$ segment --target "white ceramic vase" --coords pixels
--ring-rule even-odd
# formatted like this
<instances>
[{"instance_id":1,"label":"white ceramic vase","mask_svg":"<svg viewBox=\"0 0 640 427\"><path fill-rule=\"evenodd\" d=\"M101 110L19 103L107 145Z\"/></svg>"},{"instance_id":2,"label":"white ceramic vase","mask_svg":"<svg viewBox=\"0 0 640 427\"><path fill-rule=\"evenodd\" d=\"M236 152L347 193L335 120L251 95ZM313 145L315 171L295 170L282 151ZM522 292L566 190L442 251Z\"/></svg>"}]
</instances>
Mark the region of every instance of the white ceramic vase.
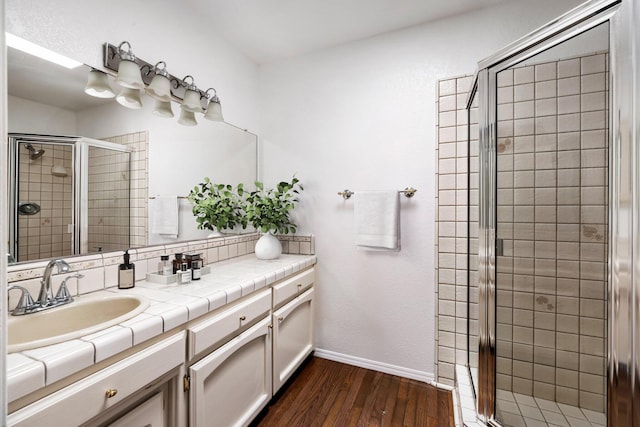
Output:
<instances>
[{"instance_id":1,"label":"white ceramic vase","mask_svg":"<svg viewBox=\"0 0 640 427\"><path fill-rule=\"evenodd\" d=\"M258 259L266 260L275 259L281 255L282 251L282 246L280 242L276 236L269 232L270 233L265 233L260 237L256 243L255 248L255 254Z\"/></svg>"},{"instance_id":2,"label":"white ceramic vase","mask_svg":"<svg viewBox=\"0 0 640 427\"><path fill-rule=\"evenodd\" d=\"M222 237L225 235L219 231L220 230L215 229L206 237L209 238L213 238Z\"/></svg>"}]
</instances>

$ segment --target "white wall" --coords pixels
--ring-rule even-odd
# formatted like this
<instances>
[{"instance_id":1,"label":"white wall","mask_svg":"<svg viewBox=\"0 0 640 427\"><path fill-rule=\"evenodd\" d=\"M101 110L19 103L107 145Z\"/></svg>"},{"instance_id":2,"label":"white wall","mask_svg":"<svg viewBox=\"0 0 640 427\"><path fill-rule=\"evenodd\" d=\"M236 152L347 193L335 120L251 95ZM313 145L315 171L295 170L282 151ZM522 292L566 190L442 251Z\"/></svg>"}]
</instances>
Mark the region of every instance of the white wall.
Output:
<instances>
[{"instance_id":1,"label":"white wall","mask_svg":"<svg viewBox=\"0 0 640 427\"><path fill-rule=\"evenodd\" d=\"M74 112L13 96L8 96L8 107L7 112L8 132L13 133L37 133L49 135L77 135L76 120L76 116Z\"/></svg>"},{"instance_id":2,"label":"white wall","mask_svg":"<svg viewBox=\"0 0 640 427\"><path fill-rule=\"evenodd\" d=\"M513 2L475 13L451 18L265 65L260 67L260 134L263 146L264 179L268 184L296 173L306 188L296 215L302 231L316 234L316 252L318 256L317 348L388 365L393 369L422 372L428 377L434 370L434 173L436 81L441 78L473 73L478 61L578 4L575 0L541 0L534 2ZM402 251L398 253L358 252L353 245L353 201L343 201L335 192L345 189L368 190L400 189L410 185L420 190L412 200L402 199Z\"/></svg>"},{"instance_id":3,"label":"white wall","mask_svg":"<svg viewBox=\"0 0 640 427\"><path fill-rule=\"evenodd\" d=\"M191 73L197 85L203 89L214 86L222 102L225 120L256 132L257 126L257 66L251 61L219 37L197 13L190 13L187 3L168 0L145 1L140 0L80 1L76 0L6 0L6 31L54 50L92 66L102 67L102 45L106 42L117 45L124 40L130 41L135 55L149 62L166 61L169 72L179 78Z\"/></svg>"}]
</instances>

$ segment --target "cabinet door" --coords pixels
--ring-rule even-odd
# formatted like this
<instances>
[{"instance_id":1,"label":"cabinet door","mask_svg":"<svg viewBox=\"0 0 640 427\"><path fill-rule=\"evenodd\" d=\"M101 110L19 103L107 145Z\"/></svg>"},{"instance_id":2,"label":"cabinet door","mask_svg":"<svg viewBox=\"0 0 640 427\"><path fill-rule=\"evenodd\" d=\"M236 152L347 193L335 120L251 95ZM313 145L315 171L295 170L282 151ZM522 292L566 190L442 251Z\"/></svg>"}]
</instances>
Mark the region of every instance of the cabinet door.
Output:
<instances>
[{"instance_id":1,"label":"cabinet door","mask_svg":"<svg viewBox=\"0 0 640 427\"><path fill-rule=\"evenodd\" d=\"M10 414L7 418L7 425L16 427L67 426L77 426L97 416L127 399L134 394L173 369L183 364L186 343L184 332L180 332L87 377Z\"/></svg>"},{"instance_id":2,"label":"cabinet door","mask_svg":"<svg viewBox=\"0 0 640 427\"><path fill-rule=\"evenodd\" d=\"M314 290L312 288L277 311L273 315L273 393L274 395L312 351L314 346L313 301Z\"/></svg>"},{"instance_id":3,"label":"cabinet door","mask_svg":"<svg viewBox=\"0 0 640 427\"><path fill-rule=\"evenodd\" d=\"M165 415L163 398L163 394L161 391L140 405L128 412L128 413L109 425L108 427L130 427L134 426L149 427L165 427Z\"/></svg>"},{"instance_id":4,"label":"cabinet door","mask_svg":"<svg viewBox=\"0 0 640 427\"><path fill-rule=\"evenodd\" d=\"M191 381L189 406L190 410L190 427L216 427L247 426L271 398L271 319L267 317L194 365L189 370Z\"/></svg>"}]
</instances>

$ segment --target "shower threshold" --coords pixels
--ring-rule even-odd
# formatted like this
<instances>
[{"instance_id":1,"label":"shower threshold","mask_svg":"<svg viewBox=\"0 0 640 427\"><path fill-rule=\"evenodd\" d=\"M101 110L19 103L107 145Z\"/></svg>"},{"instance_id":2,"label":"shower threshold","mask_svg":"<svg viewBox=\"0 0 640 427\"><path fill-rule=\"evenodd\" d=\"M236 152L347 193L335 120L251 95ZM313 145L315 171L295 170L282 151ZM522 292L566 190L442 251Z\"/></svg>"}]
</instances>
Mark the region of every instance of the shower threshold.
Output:
<instances>
[{"instance_id":1,"label":"shower threshold","mask_svg":"<svg viewBox=\"0 0 640 427\"><path fill-rule=\"evenodd\" d=\"M594 411L539 398L498 389L496 399L496 417L504 427L528 427L535 426L600 427L606 426L606 417L604 413Z\"/></svg>"},{"instance_id":2,"label":"shower threshold","mask_svg":"<svg viewBox=\"0 0 640 427\"><path fill-rule=\"evenodd\" d=\"M605 427L607 423L605 413L590 410L505 390L496 389L496 418L502 427L544 427L548 426L569 427ZM485 425L477 422L474 395L471 381L477 381L477 368L471 368L471 378L467 367L461 365L456 365L456 384L460 399L460 411L466 427L479 427Z\"/></svg>"}]
</instances>

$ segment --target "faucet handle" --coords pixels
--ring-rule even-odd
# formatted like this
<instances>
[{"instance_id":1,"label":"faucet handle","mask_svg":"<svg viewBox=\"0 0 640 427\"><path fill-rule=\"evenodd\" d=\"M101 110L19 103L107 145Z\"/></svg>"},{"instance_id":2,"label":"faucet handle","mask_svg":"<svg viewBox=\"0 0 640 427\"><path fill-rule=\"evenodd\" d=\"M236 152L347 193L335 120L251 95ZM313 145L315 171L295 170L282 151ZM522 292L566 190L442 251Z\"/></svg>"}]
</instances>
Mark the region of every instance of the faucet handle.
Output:
<instances>
[{"instance_id":1,"label":"faucet handle","mask_svg":"<svg viewBox=\"0 0 640 427\"><path fill-rule=\"evenodd\" d=\"M79 279L85 276L79 273L75 273L66 277L61 283L57 293L55 299L58 303L65 303L72 302L73 298L69 292L66 283L68 279L73 278Z\"/></svg>"},{"instance_id":2,"label":"faucet handle","mask_svg":"<svg viewBox=\"0 0 640 427\"><path fill-rule=\"evenodd\" d=\"M21 296L15 308L11 311L12 315L21 315L26 314L32 311L36 308L36 304L29 292L26 288L17 285L13 285L8 288L8 292L15 289L21 291Z\"/></svg>"}]
</instances>

